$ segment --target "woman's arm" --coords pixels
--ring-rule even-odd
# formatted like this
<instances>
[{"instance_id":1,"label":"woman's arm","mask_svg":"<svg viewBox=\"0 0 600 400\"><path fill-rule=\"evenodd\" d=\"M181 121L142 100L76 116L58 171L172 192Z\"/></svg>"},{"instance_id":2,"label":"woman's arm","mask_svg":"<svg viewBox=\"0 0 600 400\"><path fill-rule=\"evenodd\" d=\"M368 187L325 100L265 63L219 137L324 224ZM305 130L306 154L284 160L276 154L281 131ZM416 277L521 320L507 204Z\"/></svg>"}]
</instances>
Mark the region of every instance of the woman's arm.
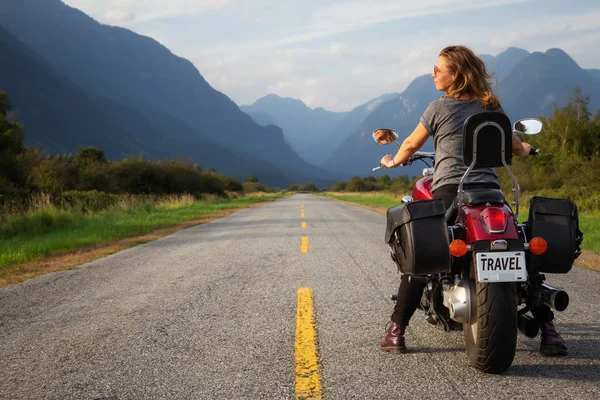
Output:
<instances>
[{"instance_id":1,"label":"woman's arm","mask_svg":"<svg viewBox=\"0 0 600 400\"><path fill-rule=\"evenodd\" d=\"M512 133L512 154L518 156L525 156L529 155L530 152L532 147L531 145L525 142L521 142L519 138L516 136L514 130Z\"/></svg>"},{"instance_id":2,"label":"woman's arm","mask_svg":"<svg viewBox=\"0 0 600 400\"><path fill-rule=\"evenodd\" d=\"M406 161L417 151L422 147L429 137L429 134L423 124L419 123L416 128L403 142L395 156L387 155L382 158L381 163L387 168L394 168L400 165Z\"/></svg>"}]
</instances>

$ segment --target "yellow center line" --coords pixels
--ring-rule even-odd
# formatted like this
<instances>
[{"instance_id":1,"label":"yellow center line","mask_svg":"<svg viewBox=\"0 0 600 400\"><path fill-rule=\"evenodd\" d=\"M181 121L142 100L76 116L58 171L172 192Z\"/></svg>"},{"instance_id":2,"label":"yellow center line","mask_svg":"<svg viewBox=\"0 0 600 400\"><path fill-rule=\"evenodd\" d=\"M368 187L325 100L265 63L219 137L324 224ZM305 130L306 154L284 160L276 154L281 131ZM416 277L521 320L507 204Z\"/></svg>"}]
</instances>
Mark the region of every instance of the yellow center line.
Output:
<instances>
[{"instance_id":1,"label":"yellow center line","mask_svg":"<svg viewBox=\"0 0 600 400\"><path fill-rule=\"evenodd\" d=\"M305 230L306 226L306 222L303 221L302 224L302 228L304 228Z\"/></svg>"},{"instance_id":2,"label":"yellow center line","mask_svg":"<svg viewBox=\"0 0 600 400\"><path fill-rule=\"evenodd\" d=\"M308 237L302 237L301 242L301 244L300 249L301 253L307 253L308 251Z\"/></svg>"},{"instance_id":3,"label":"yellow center line","mask_svg":"<svg viewBox=\"0 0 600 400\"><path fill-rule=\"evenodd\" d=\"M304 212L301 213L301 218L304 218L305 216Z\"/></svg>"},{"instance_id":4,"label":"yellow center line","mask_svg":"<svg viewBox=\"0 0 600 400\"><path fill-rule=\"evenodd\" d=\"M295 353L295 399L322 399L322 395L319 372L314 316L312 293L311 288L298 288L298 295L297 322L296 330Z\"/></svg>"}]
</instances>

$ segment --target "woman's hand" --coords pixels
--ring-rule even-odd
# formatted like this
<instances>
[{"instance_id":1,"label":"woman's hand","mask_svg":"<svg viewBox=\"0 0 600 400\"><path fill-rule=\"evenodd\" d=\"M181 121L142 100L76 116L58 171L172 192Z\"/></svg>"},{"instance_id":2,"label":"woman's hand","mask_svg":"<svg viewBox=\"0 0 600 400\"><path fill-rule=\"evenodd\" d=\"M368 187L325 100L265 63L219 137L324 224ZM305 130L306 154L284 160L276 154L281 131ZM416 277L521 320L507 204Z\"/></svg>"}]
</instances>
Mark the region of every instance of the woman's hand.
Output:
<instances>
[{"instance_id":1,"label":"woman's hand","mask_svg":"<svg viewBox=\"0 0 600 400\"><path fill-rule=\"evenodd\" d=\"M529 144L525 142L521 142L519 138L516 136L514 130L512 133L512 154L516 156L528 156L531 150L532 146Z\"/></svg>"},{"instance_id":2,"label":"woman's hand","mask_svg":"<svg viewBox=\"0 0 600 400\"><path fill-rule=\"evenodd\" d=\"M394 157L392 155L388 154L389 155L386 155L381 159L380 164L384 166L386 168L394 168L398 166L398 164L394 164L394 160L393 162Z\"/></svg>"}]
</instances>

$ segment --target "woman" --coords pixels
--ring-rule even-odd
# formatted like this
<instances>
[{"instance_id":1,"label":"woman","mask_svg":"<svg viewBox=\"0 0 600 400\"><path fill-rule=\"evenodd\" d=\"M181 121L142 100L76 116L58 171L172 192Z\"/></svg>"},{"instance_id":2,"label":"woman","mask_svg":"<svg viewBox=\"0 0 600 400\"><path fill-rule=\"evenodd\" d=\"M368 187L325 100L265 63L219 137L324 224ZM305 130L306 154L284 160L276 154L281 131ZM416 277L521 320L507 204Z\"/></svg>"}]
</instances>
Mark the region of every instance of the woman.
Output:
<instances>
[{"instance_id":1,"label":"woman","mask_svg":"<svg viewBox=\"0 0 600 400\"><path fill-rule=\"evenodd\" d=\"M442 199L446 208L450 207L455 198L459 182L467 168L464 164L462 156L462 129L465 121L470 115L487 110L503 112L498 99L493 93L489 81L491 77L486 71L484 62L469 49L463 46L450 46L442 50L434 67L432 76L437 90L445 92L444 96L429 104L415 130L404 141L395 156L387 155L382 158L381 164L388 168L394 168L406 162L432 135L436 157L432 188L434 198ZM397 300L391 319L392 323L380 344L381 350L399 353L406 353L404 332L421 299L424 286L416 280L410 281L405 273L402 277ZM548 307L532 310L532 314L540 322L541 334L541 353L548 355L567 355L567 348L551 322L554 316ZM474 169L468 177L464 188L490 188L499 189L498 178L493 168ZM512 153L517 156L525 156L529 154L532 145L521 141L512 133Z\"/></svg>"}]
</instances>

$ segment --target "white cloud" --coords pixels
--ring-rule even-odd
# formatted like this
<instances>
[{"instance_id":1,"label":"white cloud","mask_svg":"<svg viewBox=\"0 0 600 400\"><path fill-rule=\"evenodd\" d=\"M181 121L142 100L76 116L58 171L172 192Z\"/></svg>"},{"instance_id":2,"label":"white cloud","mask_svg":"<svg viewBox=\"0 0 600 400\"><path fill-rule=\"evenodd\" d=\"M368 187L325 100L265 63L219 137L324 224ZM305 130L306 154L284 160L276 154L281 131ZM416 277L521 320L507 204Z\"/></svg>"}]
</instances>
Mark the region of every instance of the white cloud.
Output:
<instances>
[{"instance_id":1,"label":"white cloud","mask_svg":"<svg viewBox=\"0 0 600 400\"><path fill-rule=\"evenodd\" d=\"M385 93L400 92L417 76L429 74L440 50L448 44L468 44L476 53L496 54L511 46L517 46L532 51L544 51L552 47L560 47L578 61L578 57L585 56L587 68L593 67L591 59L596 59L595 67L600 66L600 59L591 52L600 34L600 12L551 18L531 18L526 25L516 21L500 26L491 26L485 21L470 25L468 30L456 25L437 29L426 29L401 37L356 44L347 43L337 38L334 42L321 44L319 48L304 47L291 49L255 48L246 51L242 45L234 52L235 56L216 66L212 54L204 54L192 59L206 79L239 104L248 104L269 93L275 93L281 96L304 99L310 107L321 106L333 111L347 111ZM278 63L265 63L264 59L275 59ZM599 30L594 35L588 31L595 29Z\"/></svg>"},{"instance_id":2,"label":"white cloud","mask_svg":"<svg viewBox=\"0 0 600 400\"><path fill-rule=\"evenodd\" d=\"M130 12L122 10L113 9L105 11L104 18L107 22L114 23L127 22L135 20L135 15Z\"/></svg>"},{"instance_id":3,"label":"white cloud","mask_svg":"<svg viewBox=\"0 0 600 400\"><path fill-rule=\"evenodd\" d=\"M561 43L565 42L565 37L569 35L578 35L576 42L583 41L588 42L589 31L600 30L600 12L593 12L584 14L555 17L545 17L541 16L531 18L526 25L520 26L504 27L505 33L502 35L498 28L492 29L492 31L496 31L489 41L490 47L495 50L501 51L511 46L520 46L527 47L528 44L538 43ZM560 47L556 45L553 46L549 44L548 47ZM567 40L572 42L572 39Z\"/></svg>"},{"instance_id":4,"label":"white cloud","mask_svg":"<svg viewBox=\"0 0 600 400\"><path fill-rule=\"evenodd\" d=\"M344 49L347 47L343 44L338 42L335 42L330 45L328 49L328 55L332 57L338 57L343 55Z\"/></svg>"},{"instance_id":5,"label":"white cloud","mask_svg":"<svg viewBox=\"0 0 600 400\"><path fill-rule=\"evenodd\" d=\"M238 0L235 0L125 0L64 0L64 2L73 7L80 9L103 22L119 24L134 21L131 19L122 17L135 16L135 22L143 22L172 17L183 16L192 16L226 7Z\"/></svg>"}]
</instances>

